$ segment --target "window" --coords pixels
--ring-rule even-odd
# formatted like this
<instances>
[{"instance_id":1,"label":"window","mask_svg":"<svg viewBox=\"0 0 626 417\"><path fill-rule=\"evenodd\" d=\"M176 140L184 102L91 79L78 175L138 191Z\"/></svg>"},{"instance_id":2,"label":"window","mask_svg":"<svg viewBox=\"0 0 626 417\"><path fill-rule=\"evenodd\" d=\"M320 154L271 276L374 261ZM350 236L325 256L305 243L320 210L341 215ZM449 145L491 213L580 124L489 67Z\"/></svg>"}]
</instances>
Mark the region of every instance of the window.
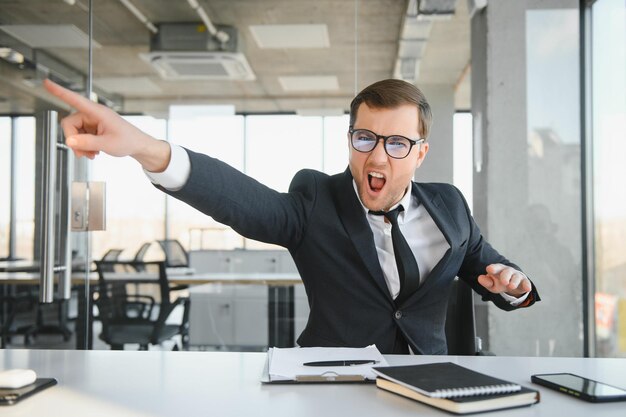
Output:
<instances>
[{"instance_id":1,"label":"window","mask_svg":"<svg viewBox=\"0 0 626 417\"><path fill-rule=\"evenodd\" d=\"M288 115L277 115L275 116L247 116L246 121L246 173L271 188L281 192L287 192L291 179L300 170L306 168L321 170L323 157L322 146L322 119L318 117L304 117Z\"/></svg>"},{"instance_id":2,"label":"window","mask_svg":"<svg viewBox=\"0 0 626 417\"><path fill-rule=\"evenodd\" d=\"M348 117L303 117L292 115L256 115L252 116L215 116L171 119L169 125L169 139L174 143L221 160L277 191L286 192L294 175L301 169L310 168L334 174L344 171L347 166L348 152L346 134L348 127ZM244 238L227 226L219 223L195 209L173 198L168 197L168 223L170 237L177 239L190 249L232 249L236 248L259 249L275 249L275 246Z\"/></svg>"},{"instance_id":3,"label":"window","mask_svg":"<svg viewBox=\"0 0 626 417\"><path fill-rule=\"evenodd\" d=\"M122 257L127 258L132 258L139 247L144 243L164 238L165 234L164 222L165 216L165 195L151 184L136 161L131 158L117 158L102 154L93 161L92 170L92 181L106 181L106 220L107 226L106 231L97 231L92 234L92 256L96 259L100 259L108 249L117 248L124 250ZM166 121L144 116L134 116L124 118L153 137L166 138Z\"/></svg>"},{"instance_id":4,"label":"window","mask_svg":"<svg viewBox=\"0 0 626 417\"><path fill-rule=\"evenodd\" d=\"M323 117L324 135L324 150L323 171L328 174L331 175L343 172L348 167L349 151L349 143L347 138L347 134L349 126L349 115L340 116Z\"/></svg>"},{"instance_id":5,"label":"window","mask_svg":"<svg viewBox=\"0 0 626 417\"><path fill-rule=\"evenodd\" d=\"M346 134L349 117L304 117L288 115L270 115L266 116L222 116L176 117L167 122L144 116L126 117L131 123L155 137L164 138L187 149L217 158L276 190L286 192L293 176L301 169L310 168L334 174L344 171L347 165L348 153ZM93 233L92 255L98 260L108 249L118 248L127 250L121 257L131 258L142 243L165 237L167 228L167 237L179 240L188 249L229 249L240 248L269 249L275 246L246 239L227 226L174 198L164 195L149 183L137 163L130 158L115 158L102 154L93 161L92 180L107 182L107 230Z\"/></svg>"},{"instance_id":6,"label":"window","mask_svg":"<svg viewBox=\"0 0 626 417\"><path fill-rule=\"evenodd\" d=\"M34 250L35 210L35 117L18 117L15 122L16 136L16 156L18 163L15 170L17 191L16 198L16 257L26 259L33 259Z\"/></svg>"},{"instance_id":7,"label":"window","mask_svg":"<svg viewBox=\"0 0 626 417\"><path fill-rule=\"evenodd\" d=\"M11 162L10 160L11 156L11 119L8 117L0 117L0 201L4 201L0 206L0 258L8 257L9 253L10 215L10 188L11 174L10 176Z\"/></svg>"},{"instance_id":8,"label":"window","mask_svg":"<svg viewBox=\"0 0 626 417\"><path fill-rule=\"evenodd\" d=\"M176 118L169 121L169 140L174 143L196 152L203 153L220 160L243 172L244 164L244 116L206 116L190 118ZM190 206L174 198L168 196L168 214L169 236L180 241L188 249L231 249L243 247L243 238L229 227L219 223L211 218Z\"/></svg>"},{"instance_id":9,"label":"window","mask_svg":"<svg viewBox=\"0 0 626 417\"><path fill-rule=\"evenodd\" d=\"M468 112L459 112L454 114L453 125L453 183L463 194L471 210L472 209L473 199L473 148L472 114Z\"/></svg>"}]
</instances>

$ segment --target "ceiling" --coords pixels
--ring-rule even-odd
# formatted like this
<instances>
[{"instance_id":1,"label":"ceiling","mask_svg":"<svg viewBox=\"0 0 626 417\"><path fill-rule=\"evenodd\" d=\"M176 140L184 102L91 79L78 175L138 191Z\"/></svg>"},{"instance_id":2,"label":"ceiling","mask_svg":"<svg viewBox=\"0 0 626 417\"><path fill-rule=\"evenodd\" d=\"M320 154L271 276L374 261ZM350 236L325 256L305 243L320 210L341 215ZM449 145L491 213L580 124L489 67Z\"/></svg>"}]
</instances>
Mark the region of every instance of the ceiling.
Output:
<instances>
[{"instance_id":1,"label":"ceiling","mask_svg":"<svg viewBox=\"0 0 626 417\"><path fill-rule=\"evenodd\" d=\"M407 0L197 0L214 24L235 26L239 37L238 50L244 54L255 76L252 81L234 80L165 80L138 54L149 52L151 31L118 0L93 0L94 18L93 83L96 92L118 104L117 111L165 115L170 104L234 104L238 113L293 112L304 108L314 112L347 110L355 91L377 80L392 77L398 54L398 44L409 5ZM11 42L15 46L24 46L44 66L77 73L78 80L88 69L88 52L80 35L88 32L87 0L0 0L0 25L55 25L44 29L67 30L56 34L30 28L17 39L0 30L0 48ZM459 0L452 18L433 21L420 64L417 84L447 84L458 90L456 107L469 108L468 68L470 57L469 20L465 0ZM58 103L43 91L40 82L45 75L33 65L19 66L0 58L0 114L29 113ZM252 33L251 25L325 25L328 47L261 48ZM167 22L202 22L187 0L129 0L154 25ZM318 76L329 82L328 89L313 87L288 91L279 77ZM71 25L78 29L70 34ZM300 79L295 85L304 85Z\"/></svg>"}]
</instances>

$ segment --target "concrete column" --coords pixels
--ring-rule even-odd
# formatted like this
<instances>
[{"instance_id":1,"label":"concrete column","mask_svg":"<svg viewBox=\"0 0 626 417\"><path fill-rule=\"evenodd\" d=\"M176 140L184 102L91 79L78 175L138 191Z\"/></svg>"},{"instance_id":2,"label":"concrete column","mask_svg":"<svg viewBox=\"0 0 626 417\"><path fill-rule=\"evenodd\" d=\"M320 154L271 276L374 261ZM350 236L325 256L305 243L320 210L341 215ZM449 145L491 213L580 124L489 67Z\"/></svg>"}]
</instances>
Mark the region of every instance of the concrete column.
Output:
<instances>
[{"instance_id":1,"label":"concrete column","mask_svg":"<svg viewBox=\"0 0 626 417\"><path fill-rule=\"evenodd\" d=\"M579 125L577 30L577 0L489 1L487 8L475 14L471 23L472 69L472 112L474 120L474 216L487 240L503 255L519 265L536 284L544 300L529 309L507 313L490 304L477 309L489 309L477 326L487 331L487 348L499 355L581 356L582 344L580 182L580 139L575 127Z\"/></svg>"},{"instance_id":2,"label":"concrete column","mask_svg":"<svg viewBox=\"0 0 626 417\"><path fill-rule=\"evenodd\" d=\"M417 171L415 176L415 180L421 182L438 182L453 183L453 131L454 103L454 87L451 85L434 85L417 85L424 94L431 107L433 115L433 123L430 135L428 139L430 146L429 152L423 164Z\"/></svg>"}]
</instances>

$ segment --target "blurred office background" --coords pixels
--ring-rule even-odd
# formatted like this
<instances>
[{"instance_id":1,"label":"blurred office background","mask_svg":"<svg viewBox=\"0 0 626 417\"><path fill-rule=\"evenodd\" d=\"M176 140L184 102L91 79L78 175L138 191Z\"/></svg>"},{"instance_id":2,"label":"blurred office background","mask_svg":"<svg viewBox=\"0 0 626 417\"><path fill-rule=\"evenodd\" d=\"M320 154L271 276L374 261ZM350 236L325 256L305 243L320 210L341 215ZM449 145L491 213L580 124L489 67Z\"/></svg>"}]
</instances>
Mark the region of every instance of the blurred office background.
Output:
<instances>
[{"instance_id":1,"label":"blurred office background","mask_svg":"<svg viewBox=\"0 0 626 417\"><path fill-rule=\"evenodd\" d=\"M499 355L626 357L626 195L624 191L626 138L626 4L623 0L314 0L93 0L92 66L88 55L88 0L0 0L0 259L40 260L42 179L37 117L50 108L65 116L70 109L44 92L41 81L48 77L84 94L91 72L94 96L152 135L220 159L278 191L286 191L293 174L307 167L334 174L347 168L348 107L354 94L376 80L394 77L413 82L422 89L433 107L434 119L428 158L416 175L416 181L453 182L463 192L485 237L500 251L522 267L539 288L543 301L528 310L506 313L476 299L477 329L485 348ZM120 259L132 259L144 243L176 238L190 255L190 266L198 272L291 272L295 270L284 249L251 240L155 189L134 160L101 155L93 161L73 160L73 180L106 181L106 231L72 233L70 245L76 259L101 259L112 247L121 249ZM191 348L252 350L267 347L267 287L211 284L200 289L192 289ZM295 285L295 337L306 321L306 299L300 285ZM53 342L58 336L35 336L27 347L72 346ZM221 46L202 20L207 19L231 38ZM164 254L151 244L145 259L160 259ZM8 345L22 348L24 340L17 334ZM70 330L77 295L69 303ZM32 318L27 311L17 318L24 324ZM49 320L56 320L56 309L46 309Z\"/></svg>"}]
</instances>

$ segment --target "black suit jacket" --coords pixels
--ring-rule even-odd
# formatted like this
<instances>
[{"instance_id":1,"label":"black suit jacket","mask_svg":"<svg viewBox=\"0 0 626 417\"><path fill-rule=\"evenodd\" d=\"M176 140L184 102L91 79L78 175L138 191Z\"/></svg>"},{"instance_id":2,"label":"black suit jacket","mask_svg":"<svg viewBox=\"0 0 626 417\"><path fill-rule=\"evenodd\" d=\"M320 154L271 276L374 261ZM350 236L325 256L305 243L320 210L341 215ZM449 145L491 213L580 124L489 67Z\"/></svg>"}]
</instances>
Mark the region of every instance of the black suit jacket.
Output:
<instances>
[{"instance_id":1,"label":"black suit jacket","mask_svg":"<svg viewBox=\"0 0 626 417\"><path fill-rule=\"evenodd\" d=\"M398 327L416 354L445 354L447 350L444 328L449 288L457 275L484 297L506 311L515 309L499 295L491 294L477 282L477 276L484 273L486 266L493 263L504 263L518 268L494 250L483 238L471 215L464 199L456 188L447 184L413 183L412 191L430 214L451 247L417 291L397 306L389 292L379 263L371 229L353 187L350 171L331 176L312 170L302 170L294 176L288 193L280 193L263 185L222 162L204 155L188 151L191 163L190 178L181 190L168 193L227 225L246 237L283 246L290 251L304 283L310 307L309 321L297 342L302 346L339 346L360 347L375 344L382 353L391 353ZM530 304L539 299L534 286Z\"/></svg>"}]
</instances>

